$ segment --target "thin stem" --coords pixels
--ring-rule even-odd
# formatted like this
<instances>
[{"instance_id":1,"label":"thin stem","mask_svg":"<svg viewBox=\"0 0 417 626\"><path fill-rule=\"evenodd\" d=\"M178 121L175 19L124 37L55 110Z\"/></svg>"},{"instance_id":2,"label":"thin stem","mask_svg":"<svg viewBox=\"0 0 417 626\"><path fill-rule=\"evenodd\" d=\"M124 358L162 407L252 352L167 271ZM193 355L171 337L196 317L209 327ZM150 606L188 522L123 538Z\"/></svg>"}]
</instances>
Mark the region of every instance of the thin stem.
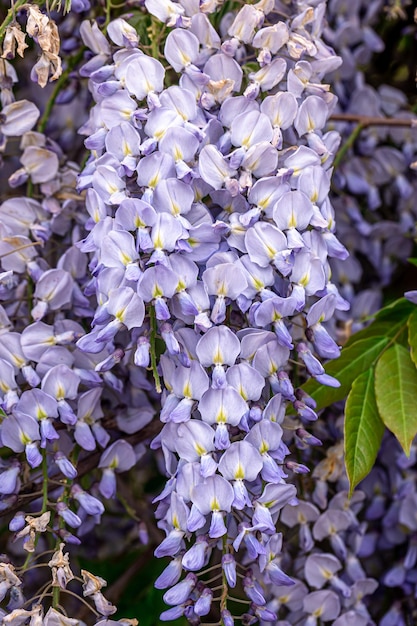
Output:
<instances>
[{"instance_id":1,"label":"thin stem","mask_svg":"<svg viewBox=\"0 0 417 626\"><path fill-rule=\"evenodd\" d=\"M97 617L99 617L99 613L85 600L81 597L75 593L67 589L63 589L62 592L66 594L68 594L76 598L87 607L88 607L93 614Z\"/></svg>"},{"instance_id":2,"label":"thin stem","mask_svg":"<svg viewBox=\"0 0 417 626\"><path fill-rule=\"evenodd\" d=\"M234 602L242 604L249 605L251 604L251 601L249 600L239 599L232 596L228 595L228 599Z\"/></svg>"},{"instance_id":3,"label":"thin stem","mask_svg":"<svg viewBox=\"0 0 417 626\"><path fill-rule=\"evenodd\" d=\"M42 451L42 475L43 479L42 488L42 502L41 515L47 511L48 507L48 473L47 456L46 451L44 448ZM32 557L32 552L29 552L22 567L21 572L27 571L30 561ZM34 540L34 548L36 548L39 538L40 533L37 533Z\"/></svg>"},{"instance_id":4,"label":"thin stem","mask_svg":"<svg viewBox=\"0 0 417 626\"><path fill-rule=\"evenodd\" d=\"M27 248L29 248L33 246L41 246L43 242L30 242L32 243L22 245L1 255L0 254L0 259L1 259L7 256L15 253ZM3 239L7 244L7 237Z\"/></svg>"},{"instance_id":5,"label":"thin stem","mask_svg":"<svg viewBox=\"0 0 417 626\"><path fill-rule=\"evenodd\" d=\"M372 126L405 127L416 127L416 119L398 118L388 118L345 113L339 113L337 114L333 114L329 119L329 121L338 122L349 122L356 123L357 125L343 144L337 153L333 163L334 168L338 167L345 156L348 150L352 147L362 131L366 128Z\"/></svg>"},{"instance_id":6,"label":"thin stem","mask_svg":"<svg viewBox=\"0 0 417 626\"><path fill-rule=\"evenodd\" d=\"M44 448L42 451L42 476L43 480L42 487L42 504L41 515L47 511L48 503L48 470L46 450Z\"/></svg>"},{"instance_id":7,"label":"thin stem","mask_svg":"<svg viewBox=\"0 0 417 626\"><path fill-rule=\"evenodd\" d=\"M222 590L220 601L220 612L227 610L227 602L228 592L229 592L226 574L224 569L222 567L222 584L221 588ZM222 551L224 556L227 552L227 540L226 536L223 536L222 543L223 550Z\"/></svg>"},{"instance_id":8,"label":"thin stem","mask_svg":"<svg viewBox=\"0 0 417 626\"><path fill-rule=\"evenodd\" d=\"M200 571L199 575L201 576L211 572L219 568L220 568L220 564L218 563L214 565L201 571ZM221 571L220 570L219 575L221 574Z\"/></svg>"},{"instance_id":9,"label":"thin stem","mask_svg":"<svg viewBox=\"0 0 417 626\"><path fill-rule=\"evenodd\" d=\"M157 393L162 393L162 389L159 374L157 368L156 348L157 328L157 324L155 310L151 304L150 309L150 323L151 327L150 340L150 348L151 366L155 383L155 388Z\"/></svg>"},{"instance_id":10,"label":"thin stem","mask_svg":"<svg viewBox=\"0 0 417 626\"><path fill-rule=\"evenodd\" d=\"M360 123L359 123L354 129L342 146L337 153L333 163L333 167L336 168L338 167L348 151L352 147L362 131L366 127Z\"/></svg>"},{"instance_id":11,"label":"thin stem","mask_svg":"<svg viewBox=\"0 0 417 626\"><path fill-rule=\"evenodd\" d=\"M35 599L39 598L39 602L38 603L46 597L51 597L53 593L46 593L47 589L51 586L49 581L43 585L38 591L35 595L30 598L23 604L21 608L22 608L28 605L34 601Z\"/></svg>"},{"instance_id":12,"label":"thin stem","mask_svg":"<svg viewBox=\"0 0 417 626\"><path fill-rule=\"evenodd\" d=\"M204 583L208 585L209 584L210 584L222 576L222 572L219 572L218 574L214 576L207 580L204 580Z\"/></svg>"},{"instance_id":13,"label":"thin stem","mask_svg":"<svg viewBox=\"0 0 417 626\"><path fill-rule=\"evenodd\" d=\"M131 505L127 502L126 498L119 493L118 493L117 497L118 499L125 509L126 513L134 520L138 522L142 521L140 519Z\"/></svg>"},{"instance_id":14,"label":"thin stem","mask_svg":"<svg viewBox=\"0 0 417 626\"><path fill-rule=\"evenodd\" d=\"M26 572L33 571L31 570L44 567L48 567L48 564L46 563L37 563L39 564L32 565L28 568L27 568ZM19 572L19 569L15 570L18 572Z\"/></svg>"},{"instance_id":15,"label":"thin stem","mask_svg":"<svg viewBox=\"0 0 417 626\"><path fill-rule=\"evenodd\" d=\"M61 587L58 585L57 585L53 587L52 607L56 609L57 609L60 603L60 595Z\"/></svg>"}]
</instances>

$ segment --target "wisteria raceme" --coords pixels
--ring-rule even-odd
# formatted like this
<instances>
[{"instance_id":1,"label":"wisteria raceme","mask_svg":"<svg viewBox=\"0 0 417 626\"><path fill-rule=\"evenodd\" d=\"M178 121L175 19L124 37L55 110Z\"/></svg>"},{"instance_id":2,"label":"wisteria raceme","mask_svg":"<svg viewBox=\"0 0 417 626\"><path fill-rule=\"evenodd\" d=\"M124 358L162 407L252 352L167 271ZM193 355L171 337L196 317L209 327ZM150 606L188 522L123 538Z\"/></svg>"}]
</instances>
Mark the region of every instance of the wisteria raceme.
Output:
<instances>
[{"instance_id":1,"label":"wisteria raceme","mask_svg":"<svg viewBox=\"0 0 417 626\"><path fill-rule=\"evenodd\" d=\"M404 597L414 592L416 559L413 464L392 450L392 468L386 460L349 499L337 407L326 422L317 419L316 402L299 387L309 377L332 389L341 383L326 372L326 361L341 356L336 320L352 318L357 323L374 306L368 295L355 294L362 273L357 256L366 252L384 285L391 279L394 244L413 229L412 183L405 168L415 159L415 140L396 129L390 137L394 145L378 145L383 133L363 135L356 154L332 171L346 125L330 118L340 112L395 115L405 104L398 93L381 86L379 96L363 83L355 65L383 45L372 28L378 1L361 23L361 1L346 12L361 29L354 37L338 2L260 0L254 4L193 0L146 0L106 9L76 0L65 3L65 16L28 3L15 3L0 28L2 38L0 143L8 189L0 206L0 437L4 452L0 461L0 508L8 517L10 557L0 558L0 610L3 624L137 624L137 619L110 619L116 612L117 584L102 593L107 581L85 569L75 572L75 558L92 559L97 548L112 559L142 542L157 558L167 558L155 582L167 606L158 619L220 624L373 624L374 612L385 626L403 618L400 604L374 611L365 598L390 587ZM383 222L371 224L362 216L356 196L366 196L370 212L379 210L381 187L387 199L399 200L401 218L393 230ZM15 65L41 86L58 80L50 98L14 99L19 87ZM394 560L379 582L377 545ZM157 491L151 484L157 473L167 482ZM35 41L37 59L25 42L25 33ZM376 522L384 515L383 532L379 538ZM66 106L77 125L65 119ZM390 486L398 493L390 503Z\"/></svg>"},{"instance_id":2,"label":"wisteria raceme","mask_svg":"<svg viewBox=\"0 0 417 626\"><path fill-rule=\"evenodd\" d=\"M79 187L88 189L90 201L110 207L93 225L82 249L92 253L100 312L94 316L90 339L82 338L78 344L83 351L114 350L108 343L124 328L140 327L148 316L150 327L137 345L156 351L151 339L156 328L166 342L166 354L160 359L165 390L161 418L165 425L152 448L162 447L170 486L158 500L157 516L167 536L155 553L178 558L194 535L207 536L209 550L197 571L205 564L214 547L211 540L223 537L223 557L235 551L240 567L248 558L253 567L273 535L280 510L288 503L295 504L295 486L284 482L291 464L283 465L289 449L283 442L280 423L293 391L281 385L280 373L285 373L292 348L291 318L303 319L310 305L321 297L333 308L346 306L335 290L326 288L329 277L327 256L333 252L325 237L329 224L320 209L327 196L307 186L308 172L319 185L332 160L321 131L334 103L325 88L319 96L299 88L294 96L284 77L295 70L301 53L285 43L301 40L310 59L317 54L315 84L320 84L320 62L332 55L331 50L316 50L311 33L278 21L287 33L242 87L242 72L235 59L255 48L254 35L261 32L273 6L245 7L237 13L223 41L204 51L203 24L206 31L211 27L205 15L196 11L167 35L163 56L180 76L180 91L174 86L164 89L164 68L160 61L135 52L134 42L113 54L114 72L103 72L102 67L88 75L96 104L84 129L96 151L79 178ZM179 607L175 615L209 612L213 597L188 576L163 597L168 604ZM121 124L125 153L117 152L116 127L108 125L108 112L113 103L126 103L126 121ZM309 373L330 384L335 384L302 341L298 346ZM259 93L278 87L277 96L286 94L290 94L280 109L256 101ZM259 617L264 598L251 592L252 584L243 588L251 604L248 611ZM292 123L303 145L289 159L290 138L284 139ZM121 299L121 290L137 316L139 303L144 312L131 324L127 318L129 307ZM271 579L291 586L295 582L278 567ZM250 550L250 536L261 533L258 551ZM195 254L199 231L204 232L203 249ZM114 29L108 32L116 45L121 43ZM277 427L276 437L267 431L267 424ZM236 317L230 326L224 324L227 314ZM133 97L137 99L141 117L136 116ZM204 302L194 299L198 292L205 293ZM107 279L117 273L117 287ZM264 438L254 435L258 425ZM127 341L125 352L135 345ZM342 259L347 255L340 245Z\"/></svg>"}]
</instances>

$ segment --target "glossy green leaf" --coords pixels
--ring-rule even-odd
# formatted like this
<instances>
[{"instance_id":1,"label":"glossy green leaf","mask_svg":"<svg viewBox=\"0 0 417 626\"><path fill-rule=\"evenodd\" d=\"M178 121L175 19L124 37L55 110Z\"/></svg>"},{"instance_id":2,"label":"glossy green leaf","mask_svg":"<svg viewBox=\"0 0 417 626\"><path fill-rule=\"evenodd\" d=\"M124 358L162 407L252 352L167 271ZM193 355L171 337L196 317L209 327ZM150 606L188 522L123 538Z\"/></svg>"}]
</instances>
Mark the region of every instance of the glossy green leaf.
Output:
<instances>
[{"instance_id":1,"label":"glossy green leaf","mask_svg":"<svg viewBox=\"0 0 417 626\"><path fill-rule=\"evenodd\" d=\"M411 357L415 365L417 365L417 306L408 319L408 340L411 352Z\"/></svg>"},{"instance_id":2,"label":"glossy green leaf","mask_svg":"<svg viewBox=\"0 0 417 626\"><path fill-rule=\"evenodd\" d=\"M414 264L412 265L417 266L417 258L409 258L407 259L409 263Z\"/></svg>"},{"instance_id":3,"label":"glossy green leaf","mask_svg":"<svg viewBox=\"0 0 417 626\"><path fill-rule=\"evenodd\" d=\"M374 383L374 369L372 368L362 373L354 382L346 402L344 430L345 460L346 469L350 485L351 493L356 485L367 476L373 466L380 447L382 438L385 428L378 411L375 394Z\"/></svg>"},{"instance_id":4,"label":"glossy green leaf","mask_svg":"<svg viewBox=\"0 0 417 626\"><path fill-rule=\"evenodd\" d=\"M317 404L317 409L319 410L345 398L348 394L355 379L361 374L373 365L389 342L388 337L372 337L357 341L348 346L343 349L339 358L331 362L326 365L326 373L338 379L341 384L340 388L331 388L318 383L313 379L308 380L302 387L303 390L313 397Z\"/></svg>"},{"instance_id":5,"label":"glossy green leaf","mask_svg":"<svg viewBox=\"0 0 417 626\"><path fill-rule=\"evenodd\" d=\"M382 420L398 439L405 453L409 456L411 444L417 432L417 370L411 358L409 350L400 345L393 345L383 354L376 365L375 378L375 390L378 409Z\"/></svg>"}]
</instances>

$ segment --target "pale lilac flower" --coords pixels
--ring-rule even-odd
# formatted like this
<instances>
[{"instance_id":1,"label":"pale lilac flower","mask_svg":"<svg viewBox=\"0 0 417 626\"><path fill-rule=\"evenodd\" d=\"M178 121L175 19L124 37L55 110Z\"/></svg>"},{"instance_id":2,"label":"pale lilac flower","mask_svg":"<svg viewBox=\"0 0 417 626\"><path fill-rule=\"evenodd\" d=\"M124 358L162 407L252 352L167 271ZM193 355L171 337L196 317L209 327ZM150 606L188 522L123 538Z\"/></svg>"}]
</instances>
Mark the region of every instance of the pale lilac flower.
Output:
<instances>
[{"instance_id":1,"label":"pale lilac flower","mask_svg":"<svg viewBox=\"0 0 417 626\"><path fill-rule=\"evenodd\" d=\"M196 486L192 491L192 500L195 505L201 514L205 516L211 514L209 536L215 538L223 536L227 532L222 513L230 511L234 497L233 488L225 479L218 475L214 475L207 478L204 484L204 490Z\"/></svg>"}]
</instances>

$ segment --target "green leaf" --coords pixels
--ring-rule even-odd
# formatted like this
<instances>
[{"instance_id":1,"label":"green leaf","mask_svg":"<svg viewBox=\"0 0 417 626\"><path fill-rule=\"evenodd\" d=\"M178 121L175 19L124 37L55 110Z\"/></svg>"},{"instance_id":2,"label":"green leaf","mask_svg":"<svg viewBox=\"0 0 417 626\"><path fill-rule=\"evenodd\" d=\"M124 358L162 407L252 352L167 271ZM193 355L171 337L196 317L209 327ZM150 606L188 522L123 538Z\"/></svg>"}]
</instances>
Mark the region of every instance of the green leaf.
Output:
<instances>
[{"instance_id":1,"label":"green leaf","mask_svg":"<svg viewBox=\"0 0 417 626\"><path fill-rule=\"evenodd\" d=\"M417 433L417 412L416 408L417 396L417 370L407 349L399 345L392 345L381 357L376 365L375 378L375 390L377 404L381 418L387 427L397 438L405 452L409 456L412 441Z\"/></svg>"},{"instance_id":2,"label":"green leaf","mask_svg":"<svg viewBox=\"0 0 417 626\"><path fill-rule=\"evenodd\" d=\"M374 383L374 372L373 368L364 372L354 381L346 403L344 429L345 461L347 474L349 480L351 493L358 483L366 477L374 465L376 457L380 447L382 438L385 428L378 411L375 394Z\"/></svg>"},{"instance_id":3,"label":"green leaf","mask_svg":"<svg viewBox=\"0 0 417 626\"><path fill-rule=\"evenodd\" d=\"M394 301L388 305L379 310L375 315L375 319L391 319L396 320L407 317L412 312L415 305L405 298L403 297Z\"/></svg>"},{"instance_id":4,"label":"green leaf","mask_svg":"<svg viewBox=\"0 0 417 626\"><path fill-rule=\"evenodd\" d=\"M341 384L339 388L327 387L318 383L313 378L308 381L301 387L304 391L313 397L317 404L317 409L319 410L345 398L348 394L355 379L361 374L373 365L389 342L388 337L370 337L372 338L362 339L353 343L343 349L339 358L326 365L326 373L338 379Z\"/></svg>"},{"instance_id":5,"label":"green leaf","mask_svg":"<svg viewBox=\"0 0 417 626\"><path fill-rule=\"evenodd\" d=\"M412 265L417 266L417 258L409 258L407 259L409 263L414 264Z\"/></svg>"},{"instance_id":6,"label":"green leaf","mask_svg":"<svg viewBox=\"0 0 417 626\"><path fill-rule=\"evenodd\" d=\"M408 340L411 351L411 357L415 365L417 366L417 308L411 314L408 319Z\"/></svg>"}]
</instances>

